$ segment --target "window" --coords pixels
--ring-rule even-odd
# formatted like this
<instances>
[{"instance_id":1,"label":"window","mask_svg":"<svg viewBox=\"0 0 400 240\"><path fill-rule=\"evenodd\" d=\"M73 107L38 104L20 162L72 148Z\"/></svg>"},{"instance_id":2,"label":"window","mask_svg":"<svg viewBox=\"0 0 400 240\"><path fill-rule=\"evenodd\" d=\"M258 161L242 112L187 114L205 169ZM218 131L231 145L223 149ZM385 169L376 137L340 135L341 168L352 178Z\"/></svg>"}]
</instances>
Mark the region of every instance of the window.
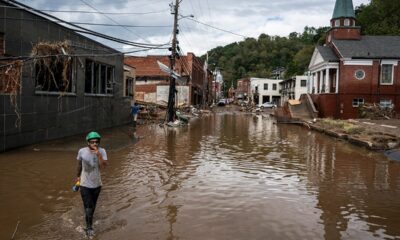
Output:
<instances>
[{"instance_id":1,"label":"window","mask_svg":"<svg viewBox=\"0 0 400 240\"><path fill-rule=\"evenodd\" d=\"M379 104L381 108L393 108L392 101L393 100L387 99L382 99Z\"/></svg>"},{"instance_id":2,"label":"window","mask_svg":"<svg viewBox=\"0 0 400 240\"><path fill-rule=\"evenodd\" d=\"M107 65L87 59L86 61L85 76L85 93L93 94L112 95L113 93L114 71L114 66Z\"/></svg>"},{"instance_id":3,"label":"window","mask_svg":"<svg viewBox=\"0 0 400 240\"><path fill-rule=\"evenodd\" d=\"M273 84L273 90L277 90L277 84Z\"/></svg>"},{"instance_id":4,"label":"window","mask_svg":"<svg viewBox=\"0 0 400 240\"><path fill-rule=\"evenodd\" d=\"M345 19L344 22L344 26L350 26L350 19Z\"/></svg>"},{"instance_id":5,"label":"window","mask_svg":"<svg viewBox=\"0 0 400 240\"><path fill-rule=\"evenodd\" d=\"M264 84L264 90L268 90L268 84L266 84L268 83Z\"/></svg>"},{"instance_id":6,"label":"window","mask_svg":"<svg viewBox=\"0 0 400 240\"><path fill-rule=\"evenodd\" d=\"M34 67L36 80L35 81L35 92L55 92L57 93L62 92L76 93L76 63L75 59L68 60L63 58L57 57L52 57L50 58L44 58L38 59L35 63Z\"/></svg>"},{"instance_id":7,"label":"window","mask_svg":"<svg viewBox=\"0 0 400 240\"><path fill-rule=\"evenodd\" d=\"M0 94L15 94L19 93L21 84L22 63L18 62L14 62L14 64L7 67L0 68ZM6 61L2 61L1 60L0 65L5 65L12 64L12 62Z\"/></svg>"},{"instance_id":8,"label":"window","mask_svg":"<svg viewBox=\"0 0 400 240\"><path fill-rule=\"evenodd\" d=\"M125 95L126 97L130 96L128 97L133 97L133 88L134 78L128 77L126 77L125 82Z\"/></svg>"},{"instance_id":9,"label":"window","mask_svg":"<svg viewBox=\"0 0 400 240\"><path fill-rule=\"evenodd\" d=\"M382 64L381 69L381 79L380 83L383 85L389 85L393 84L393 64Z\"/></svg>"},{"instance_id":10,"label":"window","mask_svg":"<svg viewBox=\"0 0 400 240\"><path fill-rule=\"evenodd\" d=\"M365 78L365 71L360 69L360 70L355 71L355 78L359 80L361 80Z\"/></svg>"},{"instance_id":11,"label":"window","mask_svg":"<svg viewBox=\"0 0 400 240\"><path fill-rule=\"evenodd\" d=\"M335 27L341 26L340 25L340 19L336 19L338 20L335 20Z\"/></svg>"},{"instance_id":12,"label":"window","mask_svg":"<svg viewBox=\"0 0 400 240\"><path fill-rule=\"evenodd\" d=\"M306 87L307 85L307 80L301 80L300 84L301 82L301 87Z\"/></svg>"},{"instance_id":13,"label":"window","mask_svg":"<svg viewBox=\"0 0 400 240\"><path fill-rule=\"evenodd\" d=\"M359 106L364 104L364 99L362 98L356 98L358 99L353 99L352 106L355 107L359 107Z\"/></svg>"},{"instance_id":14,"label":"window","mask_svg":"<svg viewBox=\"0 0 400 240\"><path fill-rule=\"evenodd\" d=\"M5 44L4 37L4 33L0 33L0 55L4 55L5 51Z\"/></svg>"}]
</instances>

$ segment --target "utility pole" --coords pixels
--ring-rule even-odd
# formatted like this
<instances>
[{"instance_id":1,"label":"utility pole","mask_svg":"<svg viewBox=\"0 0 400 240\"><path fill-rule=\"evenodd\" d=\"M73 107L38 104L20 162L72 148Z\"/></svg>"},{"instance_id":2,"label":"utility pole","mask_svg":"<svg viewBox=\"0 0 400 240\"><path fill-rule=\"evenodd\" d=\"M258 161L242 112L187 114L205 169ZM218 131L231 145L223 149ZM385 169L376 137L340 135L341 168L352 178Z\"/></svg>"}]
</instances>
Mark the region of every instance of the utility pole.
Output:
<instances>
[{"instance_id":1,"label":"utility pole","mask_svg":"<svg viewBox=\"0 0 400 240\"><path fill-rule=\"evenodd\" d=\"M207 94L206 90L208 81L208 51L206 54L206 58L203 69L204 71L203 88L203 100L202 104L204 109L206 108L206 102L207 104L206 100Z\"/></svg>"},{"instance_id":2,"label":"utility pole","mask_svg":"<svg viewBox=\"0 0 400 240\"><path fill-rule=\"evenodd\" d=\"M179 0L176 0L175 5L171 6L173 10L170 14L174 14L173 36L172 41L170 60L170 69L171 71L170 78L169 93L168 102L167 117L168 115L167 121L170 122L175 120L175 102L176 86L175 79L172 75L172 73L175 69L175 60L177 53L177 40L178 28L177 30L178 22L178 18Z\"/></svg>"}]
</instances>

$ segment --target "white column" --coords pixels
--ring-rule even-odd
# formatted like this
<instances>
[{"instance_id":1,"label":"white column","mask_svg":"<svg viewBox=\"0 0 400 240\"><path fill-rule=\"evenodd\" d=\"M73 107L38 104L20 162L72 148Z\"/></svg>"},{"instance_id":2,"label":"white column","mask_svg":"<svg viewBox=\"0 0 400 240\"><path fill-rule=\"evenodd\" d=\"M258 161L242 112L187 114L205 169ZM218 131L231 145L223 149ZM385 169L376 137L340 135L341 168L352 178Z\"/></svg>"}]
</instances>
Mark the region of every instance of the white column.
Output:
<instances>
[{"instance_id":1,"label":"white column","mask_svg":"<svg viewBox=\"0 0 400 240\"><path fill-rule=\"evenodd\" d=\"M339 93L339 66L336 70L336 93Z\"/></svg>"},{"instance_id":2,"label":"white column","mask_svg":"<svg viewBox=\"0 0 400 240\"><path fill-rule=\"evenodd\" d=\"M313 85L315 93L317 93L317 83L318 83L317 79L318 73L316 72L314 72L313 79L314 77L314 81Z\"/></svg>"},{"instance_id":3,"label":"white column","mask_svg":"<svg viewBox=\"0 0 400 240\"><path fill-rule=\"evenodd\" d=\"M310 80L308 84L308 91L311 95L312 93L312 89L314 85L314 73L311 72L310 75Z\"/></svg>"},{"instance_id":4,"label":"white column","mask_svg":"<svg viewBox=\"0 0 400 240\"><path fill-rule=\"evenodd\" d=\"M319 77L320 80L319 93L322 93L322 88L324 80L323 71L322 69L320 72L320 79Z\"/></svg>"},{"instance_id":5,"label":"white column","mask_svg":"<svg viewBox=\"0 0 400 240\"><path fill-rule=\"evenodd\" d=\"M325 92L327 93L331 92L329 91L330 85L330 79L329 72L330 68L327 68L326 71L326 75L325 88Z\"/></svg>"}]
</instances>

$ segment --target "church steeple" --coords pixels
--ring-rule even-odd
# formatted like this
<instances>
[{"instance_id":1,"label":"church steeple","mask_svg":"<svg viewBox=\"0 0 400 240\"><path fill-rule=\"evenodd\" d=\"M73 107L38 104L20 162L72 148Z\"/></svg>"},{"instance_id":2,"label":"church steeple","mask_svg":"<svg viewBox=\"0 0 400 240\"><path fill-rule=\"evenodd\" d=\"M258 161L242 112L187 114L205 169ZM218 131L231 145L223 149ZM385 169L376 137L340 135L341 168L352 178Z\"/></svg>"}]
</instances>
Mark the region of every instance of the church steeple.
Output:
<instances>
[{"instance_id":1,"label":"church steeple","mask_svg":"<svg viewBox=\"0 0 400 240\"><path fill-rule=\"evenodd\" d=\"M361 37L361 31L360 27L356 26L356 22L354 9L352 0L336 0L336 1L331 21L331 28L328 32L326 42L327 44L331 43L333 39L344 40L359 40Z\"/></svg>"},{"instance_id":2,"label":"church steeple","mask_svg":"<svg viewBox=\"0 0 400 240\"><path fill-rule=\"evenodd\" d=\"M353 18L354 20L355 16L354 9L352 0L337 0L335 6L332 18L333 19L342 18L340 17L349 18Z\"/></svg>"}]
</instances>

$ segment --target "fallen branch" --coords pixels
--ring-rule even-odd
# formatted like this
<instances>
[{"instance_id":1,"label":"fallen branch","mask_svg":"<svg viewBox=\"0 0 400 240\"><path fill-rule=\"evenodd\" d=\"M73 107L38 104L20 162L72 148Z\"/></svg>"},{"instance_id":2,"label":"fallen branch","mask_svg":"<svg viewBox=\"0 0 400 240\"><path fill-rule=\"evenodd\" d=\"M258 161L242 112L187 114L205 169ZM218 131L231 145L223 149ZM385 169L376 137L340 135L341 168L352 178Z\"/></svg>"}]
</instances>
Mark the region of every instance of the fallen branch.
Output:
<instances>
[{"instance_id":1,"label":"fallen branch","mask_svg":"<svg viewBox=\"0 0 400 240\"><path fill-rule=\"evenodd\" d=\"M20 221L18 221L14 232L11 238L11 240L13 240L18 229L18 227L20 223Z\"/></svg>"}]
</instances>

